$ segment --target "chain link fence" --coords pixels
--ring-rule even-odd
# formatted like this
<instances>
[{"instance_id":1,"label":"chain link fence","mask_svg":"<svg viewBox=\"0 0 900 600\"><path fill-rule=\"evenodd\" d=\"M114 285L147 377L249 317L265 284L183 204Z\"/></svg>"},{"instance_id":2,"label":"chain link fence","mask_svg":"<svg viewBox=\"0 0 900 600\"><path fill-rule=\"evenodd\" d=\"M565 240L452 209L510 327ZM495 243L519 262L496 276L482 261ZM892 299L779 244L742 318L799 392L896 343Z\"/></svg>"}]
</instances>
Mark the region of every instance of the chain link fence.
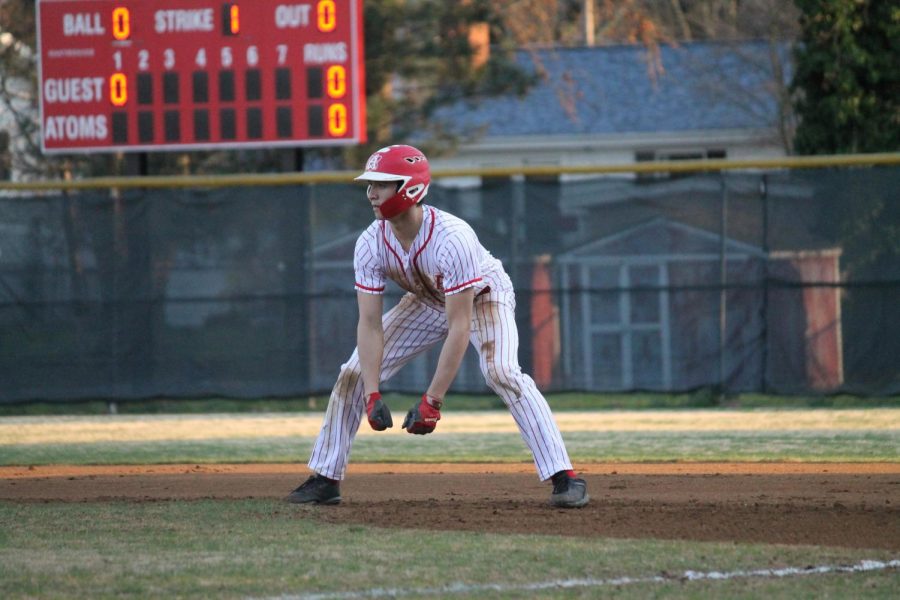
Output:
<instances>
[{"instance_id":1,"label":"chain link fence","mask_svg":"<svg viewBox=\"0 0 900 600\"><path fill-rule=\"evenodd\" d=\"M642 171L587 169L563 174L537 169L520 173L467 173L474 186L433 185L426 202L470 221L485 246L504 263L517 288L521 363L545 391L621 392L642 390L672 392L709 388L728 393L895 395L900 389L900 166L893 164L801 168L725 164L717 171L644 166ZM297 396L326 393L355 344L356 308L352 263L355 239L372 219L361 186L350 184L351 174L322 177L301 174L294 177L116 180L35 186L7 184L0 194L0 402L209 396L250 397ZM384 387L419 394L429 383L439 348L416 359ZM471 347L452 388L456 392L488 392ZM401 290L389 287L386 306L396 303Z\"/></svg>"}]
</instances>

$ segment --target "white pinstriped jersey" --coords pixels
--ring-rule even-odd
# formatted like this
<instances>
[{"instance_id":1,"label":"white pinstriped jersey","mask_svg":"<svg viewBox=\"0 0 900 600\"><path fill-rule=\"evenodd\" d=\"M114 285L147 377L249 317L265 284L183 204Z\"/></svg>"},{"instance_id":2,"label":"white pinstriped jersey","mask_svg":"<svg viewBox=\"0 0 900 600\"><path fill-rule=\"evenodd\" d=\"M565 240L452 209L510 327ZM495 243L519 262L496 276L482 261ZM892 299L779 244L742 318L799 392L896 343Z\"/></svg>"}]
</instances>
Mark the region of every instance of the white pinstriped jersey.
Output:
<instances>
[{"instance_id":1,"label":"white pinstriped jersey","mask_svg":"<svg viewBox=\"0 0 900 600\"><path fill-rule=\"evenodd\" d=\"M448 296L473 287L479 297L473 308L470 341L479 354L479 365L487 383L507 405L534 459L539 478L545 480L572 467L564 442L547 403L530 376L523 373L518 363L519 338L515 318L515 303L512 284L501 263L482 246L472 228L461 219L433 207L425 206L422 225L408 252L404 252L387 221L375 221L358 237L354 257L356 288L364 293L383 294L387 278L409 292L383 316L383 354L379 380L386 381L417 356L445 340L449 332L444 300ZM366 403L358 347L341 369L330 398L323 425L316 440L308 465L316 473L335 480L344 479L352 444L365 411Z\"/></svg>"},{"instance_id":2,"label":"white pinstriped jersey","mask_svg":"<svg viewBox=\"0 0 900 600\"><path fill-rule=\"evenodd\" d=\"M512 284L501 263L482 246L470 225L452 214L430 206L424 206L423 224L408 252L404 250L385 220L376 220L358 238L355 249L354 262L356 289L367 293L378 294L384 293L386 278L394 281L402 288L414 294L425 304L439 310L444 310L444 297L474 287L476 296L492 290L499 293L512 291Z\"/></svg>"}]
</instances>

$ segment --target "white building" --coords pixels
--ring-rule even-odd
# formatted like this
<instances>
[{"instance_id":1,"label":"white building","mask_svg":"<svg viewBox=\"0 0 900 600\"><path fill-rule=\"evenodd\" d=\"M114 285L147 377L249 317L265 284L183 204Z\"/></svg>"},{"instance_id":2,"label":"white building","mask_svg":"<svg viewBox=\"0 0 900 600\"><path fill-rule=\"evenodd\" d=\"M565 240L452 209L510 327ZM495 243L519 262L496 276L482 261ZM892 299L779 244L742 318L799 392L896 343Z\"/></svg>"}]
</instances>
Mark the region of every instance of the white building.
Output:
<instances>
[{"instance_id":1,"label":"white building","mask_svg":"<svg viewBox=\"0 0 900 600\"><path fill-rule=\"evenodd\" d=\"M771 158L785 156L788 136L779 95L790 83L789 48L761 42L734 44L703 42L661 47L656 58L640 45L522 50L516 56L517 64L536 80L522 97L512 94L475 101L461 101L436 113L437 124L465 139L452 155L436 157L432 162L435 169L548 165L618 165L650 160Z\"/></svg>"}]
</instances>

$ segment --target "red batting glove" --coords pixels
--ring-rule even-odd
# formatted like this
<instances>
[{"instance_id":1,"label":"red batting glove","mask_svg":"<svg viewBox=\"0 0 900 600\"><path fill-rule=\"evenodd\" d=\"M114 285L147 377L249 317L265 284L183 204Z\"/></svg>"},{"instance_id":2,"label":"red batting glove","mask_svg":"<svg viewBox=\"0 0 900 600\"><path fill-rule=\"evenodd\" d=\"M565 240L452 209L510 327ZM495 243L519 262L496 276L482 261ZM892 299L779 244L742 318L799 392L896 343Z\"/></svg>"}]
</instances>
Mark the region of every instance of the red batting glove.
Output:
<instances>
[{"instance_id":1,"label":"red batting glove","mask_svg":"<svg viewBox=\"0 0 900 600\"><path fill-rule=\"evenodd\" d=\"M372 392L367 399L366 409L369 424L375 431L382 431L393 426L391 414L388 407L382 400L380 392Z\"/></svg>"},{"instance_id":2,"label":"red batting glove","mask_svg":"<svg viewBox=\"0 0 900 600\"><path fill-rule=\"evenodd\" d=\"M422 435L430 433L434 431L436 424L440 419L440 409L443 404L441 400L424 394L420 403L409 410L404 421L402 426L408 433Z\"/></svg>"}]
</instances>

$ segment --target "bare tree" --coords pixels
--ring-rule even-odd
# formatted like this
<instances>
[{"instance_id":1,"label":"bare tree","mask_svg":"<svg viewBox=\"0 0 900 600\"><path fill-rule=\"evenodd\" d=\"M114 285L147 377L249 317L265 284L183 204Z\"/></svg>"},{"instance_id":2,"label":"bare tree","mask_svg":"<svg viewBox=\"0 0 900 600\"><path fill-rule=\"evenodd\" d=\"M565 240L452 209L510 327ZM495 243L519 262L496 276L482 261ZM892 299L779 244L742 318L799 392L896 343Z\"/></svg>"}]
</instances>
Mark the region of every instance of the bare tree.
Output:
<instances>
[{"instance_id":1,"label":"bare tree","mask_svg":"<svg viewBox=\"0 0 900 600\"><path fill-rule=\"evenodd\" d=\"M0 102L4 115L0 126L8 131L10 142L10 171L26 178L44 174L38 138L39 132L36 110L37 105L36 58L34 47L34 14L24 2L7 1L0 4Z\"/></svg>"},{"instance_id":2,"label":"bare tree","mask_svg":"<svg viewBox=\"0 0 900 600\"><path fill-rule=\"evenodd\" d=\"M736 108L757 118L773 118L779 142L787 154L792 153L796 119L793 108L792 95L789 88L791 75L791 49L799 34L799 12L793 3L780 0L709 0L690 4L692 8L684 13L695 39L715 40L719 45L719 54L727 52L739 58L742 68L756 75L755 79L765 82L760 87L751 90L731 88L722 84L709 64L697 64L698 79L708 92L727 99ZM759 52L759 44L765 44L765 52ZM685 4L684 0L673 0L673 3ZM777 110L773 116L771 107L773 103Z\"/></svg>"},{"instance_id":3,"label":"bare tree","mask_svg":"<svg viewBox=\"0 0 900 600\"><path fill-rule=\"evenodd\" d=\"M648 77L655 78L666 72L659 47L664 44L677 46L682 42L713 41L720 45L720 52L737 55L746 69L764 74L765 85L750 92L729 88L721 82L712 64L696 64L697 73L705 92L727 99L738 109L756 117L771 117L773 100L777 108L774 125L784 149L790 153L795 123L788 83L790 76L790 47L799 34L799 14L793 3L779 0L587 0L500 0L494 4L503 26L503 34L509 36L518 47L529 49L592 45L633 44L645 47ZM540 57L532 50L532 57L539 75L544 75ZM760 43L767 44L768 52L757 51ZM746 51L747 41L755 48Z\"/></svg>"}]
</instances>

